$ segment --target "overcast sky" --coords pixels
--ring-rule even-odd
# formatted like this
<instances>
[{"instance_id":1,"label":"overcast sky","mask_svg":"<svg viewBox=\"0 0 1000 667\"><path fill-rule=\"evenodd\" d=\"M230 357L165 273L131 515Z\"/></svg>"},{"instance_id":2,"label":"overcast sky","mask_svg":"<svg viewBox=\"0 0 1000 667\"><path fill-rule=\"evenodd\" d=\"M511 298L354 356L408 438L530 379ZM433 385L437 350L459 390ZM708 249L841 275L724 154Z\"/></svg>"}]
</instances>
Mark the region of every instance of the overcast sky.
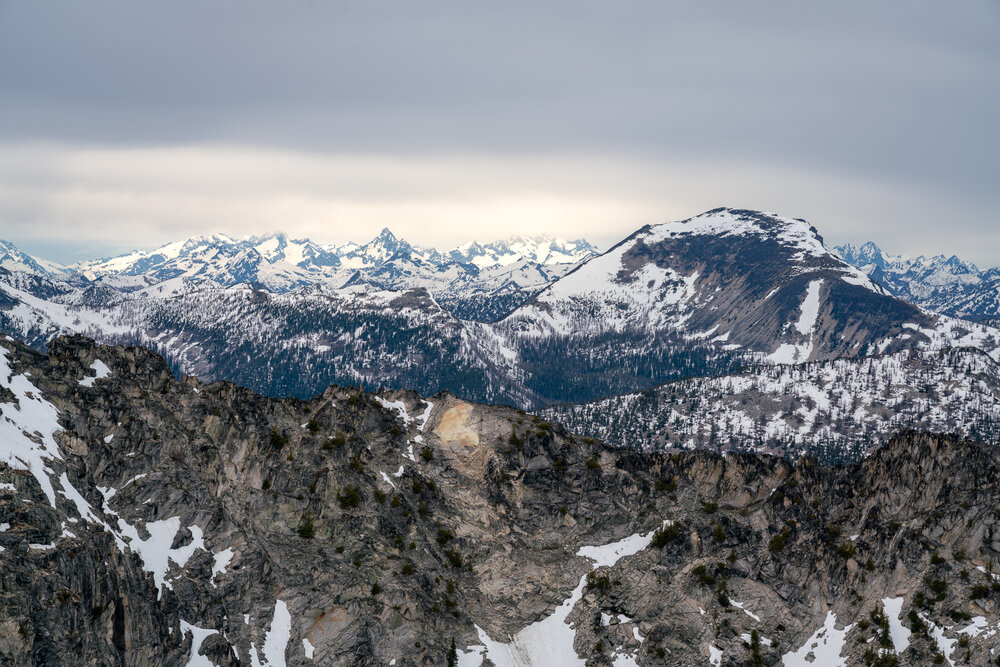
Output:
<instances>
[{"instance_id":1,"label":"overcast sky","mask_svg":"<svg viewBox=\"0 0 1000 667\"><path fill-rule=\"evenodd\" d=\"M416 243L443 246L525 232L589 238L604 248L644 224L682 218L722 205L763 209L808 219L832 242L875 240L892 252L956 253L985 265L1000 265L1000 1L745 2L568 2L370 1L277 3L271 0L154 1L0 0L0 235L38 254L65 261L215 231L246 234L279 229L323 242L365 240L385 225Z\"/></svg>"}]
</instances>

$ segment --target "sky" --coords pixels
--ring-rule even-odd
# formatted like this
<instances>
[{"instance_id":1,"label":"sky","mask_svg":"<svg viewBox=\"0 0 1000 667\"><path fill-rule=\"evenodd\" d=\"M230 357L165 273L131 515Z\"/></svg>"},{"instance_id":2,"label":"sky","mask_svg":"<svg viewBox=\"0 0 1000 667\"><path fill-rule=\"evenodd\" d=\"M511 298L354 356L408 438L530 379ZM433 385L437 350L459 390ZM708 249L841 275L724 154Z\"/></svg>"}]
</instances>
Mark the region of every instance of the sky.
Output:
<instances>
[{"instance_id":1,"label":"sky","mask_svg":"<svg viewBox=\"0 0 1000 667\"><path fill-rule=\"evenodd\" d=\"M718 206L753 208L808 219L831 244L874 240L891 253L956 254L985 266L1000 265L1000 2L985 1L691 2L602 2L334 1L215 0L197 3L160 0L0 0L0 236L44 257L65 262L212 232L245 235L277 230L327 243L369 239L385 226L416 244L441 247L520 234L584 237L605 248L645 224L685 218Z\"/></svg>"}]
</instances>

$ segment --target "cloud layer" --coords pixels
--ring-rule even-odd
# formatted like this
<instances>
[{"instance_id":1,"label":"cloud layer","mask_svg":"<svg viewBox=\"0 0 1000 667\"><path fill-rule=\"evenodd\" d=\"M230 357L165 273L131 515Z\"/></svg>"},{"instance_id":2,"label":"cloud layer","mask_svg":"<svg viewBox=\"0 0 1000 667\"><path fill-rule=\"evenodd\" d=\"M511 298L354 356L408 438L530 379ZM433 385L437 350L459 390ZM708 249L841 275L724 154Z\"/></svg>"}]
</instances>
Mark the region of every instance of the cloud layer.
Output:
<instances>
[{"instance_id":1,"label":"cloud layer","mask_svg":"<svg viewBox=\"0 0 1000 667\"><path fill-rule=\"evenodd\" d=\"M613 241L643 224L690 215L718 205L758 207L811 219L833 240L874 238L890 249L907 252L956 251L984 263L998 263L996 157L1000 152L1000 40L1000 7L994 2L766 3L482 3L454 2L314 3L293 8L259 0L204 3L127 3L99 0L91 3L0 1L0 228L6 237L52 244L80 238L105 247L143 245L189 233L275 229L332 240L364 238L386 224L419 242L438 243L535 231Z\"/></svg>"}]
</instances>

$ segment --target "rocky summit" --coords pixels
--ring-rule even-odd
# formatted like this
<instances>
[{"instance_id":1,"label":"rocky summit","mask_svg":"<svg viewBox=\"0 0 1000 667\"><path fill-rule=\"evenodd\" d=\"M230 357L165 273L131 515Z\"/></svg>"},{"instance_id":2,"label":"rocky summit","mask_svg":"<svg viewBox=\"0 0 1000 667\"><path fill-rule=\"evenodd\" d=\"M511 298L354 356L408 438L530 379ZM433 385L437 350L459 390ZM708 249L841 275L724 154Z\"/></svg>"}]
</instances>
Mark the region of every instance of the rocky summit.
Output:
<instances>
[{"instance_id":1,"label":"rocky summit","mask_svg":"<svg viewBox=\"0 0 1000 667\"><path fill-rule=\"evenodd\" d=\"M1000 627L1000 575L993 572L1000 549L1000 451L949 436L908 432L856 464L834 467L752 453L646 452L614 449L512 408L472 404L445 392L425 399L412 392L373 393L335 385L310 400L265 398L233 384L176 378L162 358L142 348L98 346L84 337L56 338L44 355L9 339L0 344L0 663L15 665L689 665L984 665L993 660Z\"/></svg>"}]
</instances>

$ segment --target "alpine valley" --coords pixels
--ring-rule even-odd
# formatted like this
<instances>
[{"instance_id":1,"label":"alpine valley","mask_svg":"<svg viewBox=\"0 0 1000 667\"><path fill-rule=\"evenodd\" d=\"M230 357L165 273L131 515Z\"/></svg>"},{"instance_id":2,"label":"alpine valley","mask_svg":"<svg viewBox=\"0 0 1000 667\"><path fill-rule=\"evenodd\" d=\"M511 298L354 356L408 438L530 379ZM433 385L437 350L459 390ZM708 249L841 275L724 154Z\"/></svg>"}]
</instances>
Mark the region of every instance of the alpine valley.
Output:
<instances>
[{"instance_id":1,"label":"alpine valley","mask_svg":"<svg viewBox=\"0 0 1000 667\"><path fill-rule=\"evenodd\" d=\"M993 664L1000 647L1000 338L996 268L984 271L957 258L903 259L869 244L831 249L805 220L721 207L681 221L645 226L602 253L585 240L514 239L441 251L412 245L385 230L368 243L331 246L277 234L240 240L212 234L112 258L60 265L0 242L0 534L0 664L161 666L448 665L467 667L695 665L807 667Z\"/></svg>"}]
</instances>

